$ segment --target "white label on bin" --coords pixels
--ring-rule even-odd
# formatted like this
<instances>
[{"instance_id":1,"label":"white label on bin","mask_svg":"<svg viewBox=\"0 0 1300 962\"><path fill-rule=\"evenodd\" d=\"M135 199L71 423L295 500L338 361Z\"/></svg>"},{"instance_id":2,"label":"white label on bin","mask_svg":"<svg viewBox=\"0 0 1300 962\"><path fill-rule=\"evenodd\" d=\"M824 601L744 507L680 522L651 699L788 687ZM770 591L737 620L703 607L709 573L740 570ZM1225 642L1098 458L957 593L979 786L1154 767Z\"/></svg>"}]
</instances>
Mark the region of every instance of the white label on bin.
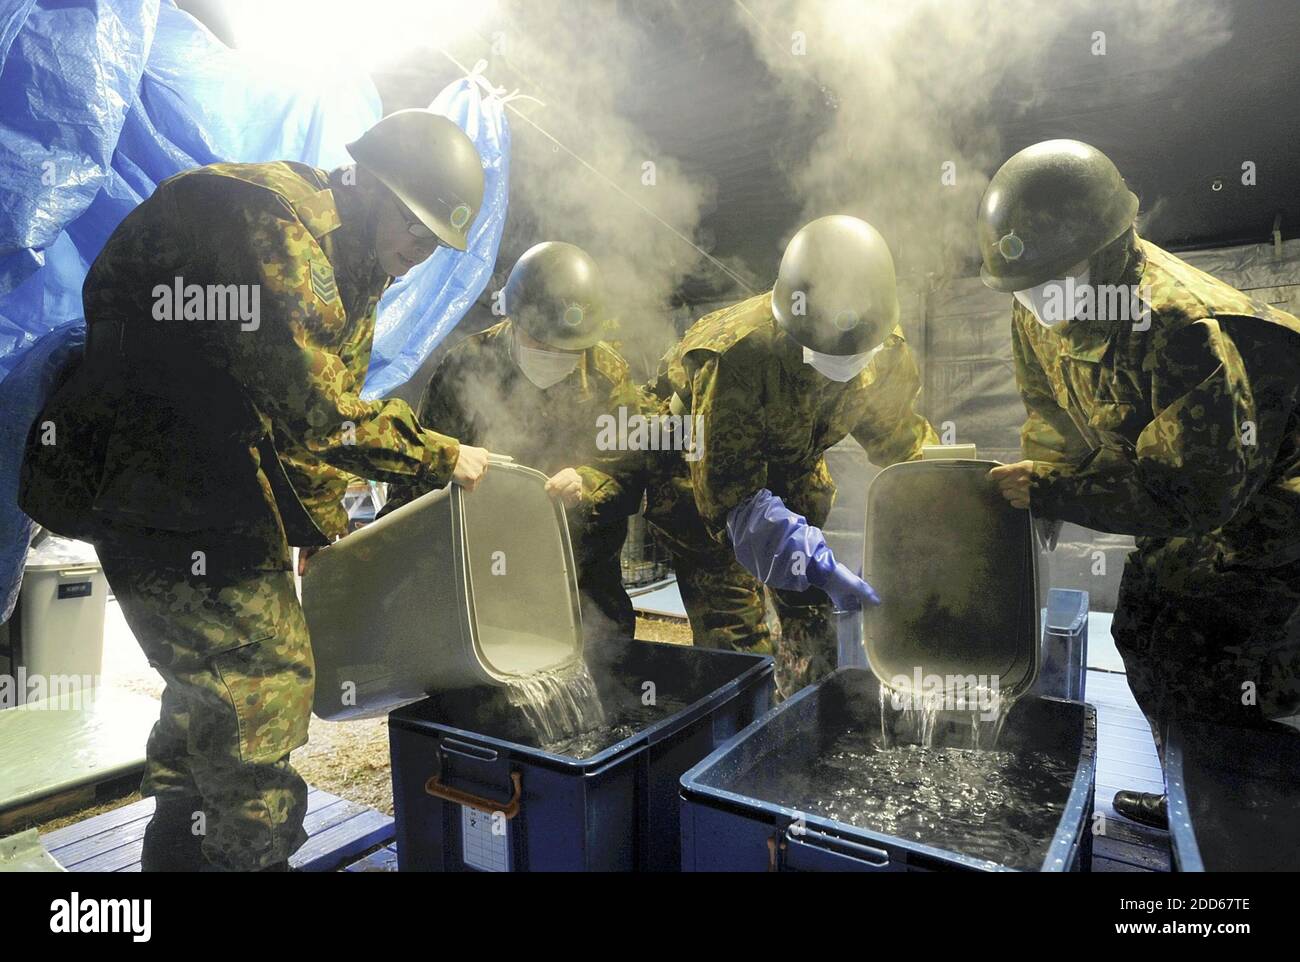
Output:
<instances>
[{"instance_id":1,"label":"white label on bin","mask_svg":"<svg viewBox=\"0 0 1300 962\"><path fill-rule=\"evenodd\" d=\"M488 872L510 872L510 833L509 822L503 818L462 805L463 860L466 865Z\"/></svg>"}]
</instances>

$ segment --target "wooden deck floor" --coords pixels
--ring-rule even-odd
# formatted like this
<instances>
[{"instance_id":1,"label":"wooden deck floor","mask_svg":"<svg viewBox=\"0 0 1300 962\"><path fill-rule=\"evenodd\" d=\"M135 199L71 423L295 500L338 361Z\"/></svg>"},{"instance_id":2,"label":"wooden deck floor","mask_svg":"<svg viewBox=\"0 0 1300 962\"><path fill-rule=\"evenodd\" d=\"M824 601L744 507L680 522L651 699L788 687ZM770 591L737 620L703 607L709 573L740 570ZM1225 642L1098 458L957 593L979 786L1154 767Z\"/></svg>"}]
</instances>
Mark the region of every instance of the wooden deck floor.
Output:
<instances>
[{"instance_id":1,"label":"wooden deck floor","mask_svg":"<svg viewBox=\"0 0 1300 962\"><path fill-rule=\"evenodd\" d=\"M140 857L145 826L153 813L154 799L146 799L51 832L41 837L44 847L63 867L72 872L140 872ZM291 868L300 871L315 872L334 871L358 855L394 838L393 819L382 813L316 789L311 789L308 798L308 812L304 823L309 839L290 859Z\"/></svg>"},{"instance_id":2,"label":"wooden deck floor","mask_svg":"<svg viewBox=\"0 0 1300 962\"><path fill-rule=\"evenodd\" d=\"M1163 793L1163 777L1151 730L1132 695L1124 674L1089 670L1085 687L1087 701L1096 707L1098 715L1098 763L1096 777L1094 817L1100 833L1094 837L1093 871L1166 872L1172 870L1168 833L1130 822L1114 812L1112 800L1116 791L1123 789Z\"/></svg>"}]
</instances>

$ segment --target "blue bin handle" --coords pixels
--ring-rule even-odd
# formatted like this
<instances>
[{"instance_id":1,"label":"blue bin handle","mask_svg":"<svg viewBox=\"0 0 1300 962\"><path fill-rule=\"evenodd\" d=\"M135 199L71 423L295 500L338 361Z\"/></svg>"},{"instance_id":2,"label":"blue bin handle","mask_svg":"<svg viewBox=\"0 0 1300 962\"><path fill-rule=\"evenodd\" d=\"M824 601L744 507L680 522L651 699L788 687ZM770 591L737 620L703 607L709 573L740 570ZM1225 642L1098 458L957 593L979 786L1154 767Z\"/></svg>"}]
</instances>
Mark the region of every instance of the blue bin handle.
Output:
<instances>
[{"instance_id":1,"label":"blue bin handle","mask_svg":"<svg viewBox=\"0 0 1300 962\"><path fill-rule=\"evenodd\" d=\"M887 850L854 842L823 833L807 827L796 830L796 826L792 824L785 829L783 842L786 849L803 847L823 852L841 859L848 859L855 863L855 867L864 867L868 870L880 870L890 868L891 856Z\"/></svg>"}]
</instances>

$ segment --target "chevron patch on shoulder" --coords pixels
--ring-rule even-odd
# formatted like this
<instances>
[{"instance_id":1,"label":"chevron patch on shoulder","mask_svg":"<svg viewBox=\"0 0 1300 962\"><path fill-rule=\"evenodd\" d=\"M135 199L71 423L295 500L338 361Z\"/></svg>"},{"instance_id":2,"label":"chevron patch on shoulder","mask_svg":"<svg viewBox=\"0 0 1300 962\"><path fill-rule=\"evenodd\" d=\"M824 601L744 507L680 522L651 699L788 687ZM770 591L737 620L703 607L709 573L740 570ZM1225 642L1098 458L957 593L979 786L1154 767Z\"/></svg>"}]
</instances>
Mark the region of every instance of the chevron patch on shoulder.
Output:
<instances>
[{"instance_id":1,"label":"chevron patch on shoulder","mask_svg":"<svg viewBox=\"0 0 1300 962\"><path fill-rule=\"evenodd\" d=\"M314 292L322 301L330 302L338 298L338 290L333 271L329 266L312 261L309 266L309 270L311 285Z\"/></svg>"}]
</instances>

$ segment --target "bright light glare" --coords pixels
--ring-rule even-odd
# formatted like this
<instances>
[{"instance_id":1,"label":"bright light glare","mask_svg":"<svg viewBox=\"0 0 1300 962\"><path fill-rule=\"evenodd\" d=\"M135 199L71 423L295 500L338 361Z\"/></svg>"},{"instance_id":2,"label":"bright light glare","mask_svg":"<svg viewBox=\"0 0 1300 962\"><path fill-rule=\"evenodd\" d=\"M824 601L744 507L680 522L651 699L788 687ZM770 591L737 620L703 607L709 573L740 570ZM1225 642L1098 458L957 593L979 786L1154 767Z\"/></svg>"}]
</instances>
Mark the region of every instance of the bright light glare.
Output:
<instances>
[{"instance_id":1,"label":"bright light glare","mask_svg":"<svg viewBox=\"0 0 1300 962\"><path fill-rule=\"evenodd\" d=\"M227 7L237 47L248 54L311 71L326 73L341 66L358 67L372 71L397 61L403 54L423 46L444 47L486 20L494 0L297 0L229 0Z\"/></svg>"}]
</instances>

